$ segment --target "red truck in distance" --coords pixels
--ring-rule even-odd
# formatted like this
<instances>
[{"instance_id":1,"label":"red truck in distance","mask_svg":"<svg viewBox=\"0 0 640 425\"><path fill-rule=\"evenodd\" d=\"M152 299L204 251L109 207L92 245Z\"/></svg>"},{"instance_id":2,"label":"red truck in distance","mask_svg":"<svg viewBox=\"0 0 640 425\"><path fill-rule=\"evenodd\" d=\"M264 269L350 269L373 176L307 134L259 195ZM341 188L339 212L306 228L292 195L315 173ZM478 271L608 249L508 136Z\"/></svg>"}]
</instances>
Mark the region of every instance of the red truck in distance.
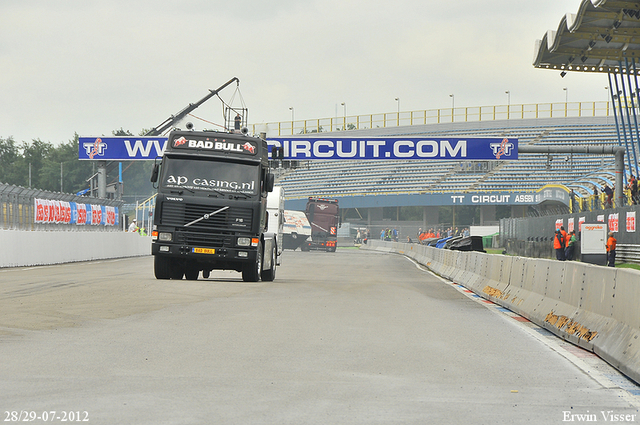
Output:
<instances>
[{"instance_id":1,"label":"red truck in distance","mask_svg":"<svg viewBox=\"0 0 640 425\"><path fill-rule=\"evenodd\" d=\"M335 252L337 247L337 230L341 224L339 212L338 200L314 197L309 197L306 207L305 213L311 226L311 238L304 243L301 248L304 252L312 249L321 250L325 250L328 252Z\"/></svg>"}]
</instances>

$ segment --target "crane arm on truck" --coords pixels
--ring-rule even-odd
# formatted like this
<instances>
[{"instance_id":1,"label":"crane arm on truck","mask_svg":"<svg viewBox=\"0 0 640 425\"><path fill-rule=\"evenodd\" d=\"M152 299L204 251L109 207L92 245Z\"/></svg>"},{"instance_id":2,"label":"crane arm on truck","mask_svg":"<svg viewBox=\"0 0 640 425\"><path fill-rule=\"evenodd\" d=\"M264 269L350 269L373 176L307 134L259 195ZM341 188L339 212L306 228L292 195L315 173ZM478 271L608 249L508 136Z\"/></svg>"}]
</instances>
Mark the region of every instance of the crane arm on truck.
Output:
<instances>
[{"instance_id":1,"label":"crane arm on truck","mask_svg":"<svg viewBox=\"0 0 640 425\"><path fill-rule=\"evenodd\" d=\"M144 136L157 136L162 134L173 126L173 125L181 120L212 97L216 95L222 90L234 82L239 83L239 79L236 76L215 90L208 90L211 92L195 103L190 104L182 110L168 118L156 127L147 132Z\"/></svg>"}]
</instances>

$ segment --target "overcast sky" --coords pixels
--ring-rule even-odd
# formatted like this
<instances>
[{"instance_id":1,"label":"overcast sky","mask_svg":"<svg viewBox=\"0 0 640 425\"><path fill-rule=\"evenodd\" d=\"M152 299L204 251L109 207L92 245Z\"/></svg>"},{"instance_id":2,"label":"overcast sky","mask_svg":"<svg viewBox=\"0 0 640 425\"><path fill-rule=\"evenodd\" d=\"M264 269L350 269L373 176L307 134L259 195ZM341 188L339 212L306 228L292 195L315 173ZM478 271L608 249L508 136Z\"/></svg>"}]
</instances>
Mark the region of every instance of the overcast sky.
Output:
<instances>
[{"instance_id":1,"label":"overcast sky","mask_svg":"<svg viewBox=\"0 0 640 425\"><path fill-rule=\"evenodd\" d=\"M14 137L17 142L39 139L56 144L71 140L76 132L82 136L108 135L119 127L136 133L152 127L235 76L240 79L240 93L249 110L250 124L290 120L293 106L296 120L342 116L345 102L348 115L395 112L399 102L402 111L452 107L450 94L454 94L456 107L507 104L506 90L511 92L511 104L564 102L567 86L569 101L606 101L607 75L569 73L563 80L557 71L533 69L534 43L550 29L555 30L565 13L576 13L581 0L449 0L365 0L108 0L1 0L0 9L0 138ZM222 124L222 108L215 98L193 113L214 122ZM235 91L235 84L220 93L228 101Z\"/></svg>"}]
</instances>

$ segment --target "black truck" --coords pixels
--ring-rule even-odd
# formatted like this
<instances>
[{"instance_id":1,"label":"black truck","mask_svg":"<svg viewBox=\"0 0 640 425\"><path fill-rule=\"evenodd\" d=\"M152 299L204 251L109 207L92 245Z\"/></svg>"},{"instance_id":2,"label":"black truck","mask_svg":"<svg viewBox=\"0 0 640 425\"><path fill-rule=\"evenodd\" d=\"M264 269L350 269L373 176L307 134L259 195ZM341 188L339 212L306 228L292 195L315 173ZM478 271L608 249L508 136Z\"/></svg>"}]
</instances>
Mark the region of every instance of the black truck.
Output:
<instances>
[{"instance_id":1,"label":"black truck","mask_svg":"<svg viewBox=\"0 0 640 425\"><path fill-rule=\"evenodd\" d=\"M159 279L181 279L196 280L202 270L204 278L208 278L212 270L234 270L242 272L243 281L272 281L275 276L275 240L267 231L267 194L274 189L274 175L269 171L267 143L263 139L247 135L245 130L241 132L172 131L169 135L161 163L154 166L151 180L159 185L153 222L152 243L155 276Z\"/></svg>"}]
</instances>

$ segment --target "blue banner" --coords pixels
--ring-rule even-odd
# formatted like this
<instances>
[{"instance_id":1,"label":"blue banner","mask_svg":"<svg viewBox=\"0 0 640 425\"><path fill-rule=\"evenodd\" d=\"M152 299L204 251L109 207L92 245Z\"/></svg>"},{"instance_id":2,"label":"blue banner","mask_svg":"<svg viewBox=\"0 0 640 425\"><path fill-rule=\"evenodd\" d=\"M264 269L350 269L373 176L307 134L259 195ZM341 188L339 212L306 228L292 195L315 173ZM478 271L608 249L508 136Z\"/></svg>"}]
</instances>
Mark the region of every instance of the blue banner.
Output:
<instances>
[{"instance_id":1,"label":"blue banner","mask_svg":"<svg viewBox=\"0 0 640 425\"><path fill-rule=\"evenodd\" d=\"M379 160L383 159L396 160L402 159L435 160L514 160L518 159L518 139L496 138L463 138L459 137L439 138L400 138L396 137L384 138L323 138L279 137L266 139L272 150L274 146L283 148L283 159L296 160L309 160L313 159L332 160Z\"/></svg>"},{"instance_id":2,"label":"blue banner","mask_svg":"<svg viewBox=\"0 0 640 425\"><path fill-rule=\"evenodd\" d=\"M403 159L434 160L518 160L518 138L512 138L401 138L397 137L381 138L330 138L277 137L266 139L272 151L274 146L283 148L283 159L294 160L378 160L386 159L393 160ZM167 141L167 137L79 137L79 160L110 160L114 161L137 160L152 160L163 155Z\"/></svg>"},{"instance_id":3,"label":"blue banner","mask_svg":"<svg viewBox=\"0 0 640 425\"><path fill-rule=\"evenodd\" d=\"M161 157L164 151L167 141L167 137L138 137L129 136L125 137L79 137L79 160L107 160L112 161L135 160L152 160L157 157Z\"/></svg>"}]
</instances>

